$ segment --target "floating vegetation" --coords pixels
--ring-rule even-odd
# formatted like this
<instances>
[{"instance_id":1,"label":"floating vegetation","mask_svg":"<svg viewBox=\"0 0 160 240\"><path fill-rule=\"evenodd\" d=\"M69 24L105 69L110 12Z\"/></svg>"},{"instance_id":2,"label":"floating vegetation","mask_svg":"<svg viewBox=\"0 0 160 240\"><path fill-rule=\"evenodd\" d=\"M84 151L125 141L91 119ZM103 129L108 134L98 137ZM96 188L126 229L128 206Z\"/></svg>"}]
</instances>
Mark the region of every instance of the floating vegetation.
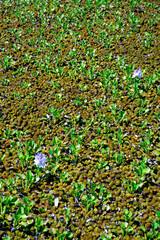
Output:
<instances>
[{"instance_id":1,"label":"floating vegetation","mask_svg":"<svg viewBox=\"0 0 160 240\"><path fill-rule=\"evenodd\" d=\"M121 1L115 0L81 0L62 1L54 0L17 0L13 2L9 0L2 0L0 10L1 20L0 64L0 239L7 239L138 239L160 239L160 141L160 79L159 64L160 60L158 49L160 40L159 35L159 8L158 1L132 0Z\"/></svg>"}]
</instances>

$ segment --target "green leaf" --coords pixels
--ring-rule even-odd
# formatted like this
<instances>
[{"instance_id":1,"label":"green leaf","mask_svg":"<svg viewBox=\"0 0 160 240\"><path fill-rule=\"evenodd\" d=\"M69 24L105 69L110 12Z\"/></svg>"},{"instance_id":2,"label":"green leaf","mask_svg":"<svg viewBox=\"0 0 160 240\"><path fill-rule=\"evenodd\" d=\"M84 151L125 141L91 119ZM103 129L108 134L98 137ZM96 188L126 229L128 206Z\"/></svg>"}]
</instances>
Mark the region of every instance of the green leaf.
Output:
<instances>
[{"instance_id":1,"label":"green leaf","mask_svg":"<svg viewBox=\"0 0 160 240\"><path fill-rule=\"evenodd\" d=\"M131 232L133 229L133 227L129 227L128 230L128 232Z\"/></svg>"},{"instance_id":2,"label":"green leaf","mask_svg":"<svg viewBox=\"0 0 160 240\"><path fill-rule=\"evenodd\" d=\"M18 224L21 226L26 227L28 225L27 222L23 221Z\"/></svg>"},{"instance_id":3,"label":"green leaf","mask_svg":"<svg viewBox=\"0 0 160 240\"><path fill-rule=\"evenodd\" d=\"M50 113L54 112L54 108L52 107L50 107L49 110Z\"/></svg>"},{"instance_id":4,"label":"green leaf","mask_svg":"<svg viewBox=\"0 0 160 240\"><path fill-rule=\"evenodd\" d=\"M155 231L158 227L158 224L156 222L152 221L152 224Z\"/></svg>"},{"instance_id":5,"label":"green leaf","mask_svg":"<svg viewBox=\"0 0 160 240\"><path fill-rule=\"evenodd\" d=\"M140 183L142 182L136 184L136 190L140 187L142 187L144 183Z\"/></svg>"},{"instance_id":6,"label":"green leaf","mask_svg":"<svg viewBox=\"0 0 160 240\"><path fill-rule=\"evenodd\" d=\"M25 214L14 214L13 217L17 220L24 219L22 218L27 218L27 215Z\"/></svg>"},{"instance_id":7,"label":"green leaf","mask_svg":"<svg viewBox=\"0 0 160 240\"><path fill-rule=\"evenodd\" d=\"M24 159L25 157L23 153L22 155L21 151L18 155L18 156L20 159Z\"/></svg>"},{"instance_id":8,"label":"green leaf","mask_svg":"<svg viewBox=\"0 0 160 240\"><path fill-rule=\"evenodd\" d=\"M142 174L148 174L150 172L150 168L149 167L145 167L147 168L142 169Z\"/></svg>"},{"instance_id":9,"label":"green leaf","mask_svg":"<svg viewBox=\"0 0 160 240\"><path fill-rule=\"evenodd\" d=\"M73 234L72 233L68 233L67 237L70 238L72 238Z\"/></svg>"},{"instance_id":10,"label":"green leaf","mask_svg":"<svg viewBox=\"0 0 160 240\"><path fill-rule=\"evenodd\" d=\"M125 229L128 225L128 223L126 222L121 222L122 229L123 227Z\"/></svg>"},{"instance_id":11,"label":"green leaf","mask_svg":"<svg viewBox=\"0 0 160 240\"><path fill-rule=\"evenodd\" d=\"M0 179L1 184L2 183L6 186L8 186L7 182L3 179Z\"/></svg>"},{"instance_id":12,"label":"green leaf","mask_svg":"<svg viewBox=\"0 0 160 240\"><path fill-rule=\"evenodd\" d=\"M111 198L112 196L112 194L111 193L107 193L107 198Z\"/></svg>"},{"instance_id":13,"label":"green leaf","mask_svg":"<svg viewBox=\"0 0 160 240\"><path fill-rule=\"evenodd\" d=\"M160 217L160 211L156 211L156 213L158 217L159 219Z\"/></svg>"},{"instance_id":14,"label":"green leaf","mask_svg":"<svg viewBox=\"0 0 160 240\"><path fill-rule=\"evenodd\" d=\"M160 151L156 150L154 150L153 153L157 156L159 156L160 155Z\"/></svg>"},{"instance_id":15,"label":"green leaf","mask_svg":"<svg viewBox=\"0 0 160 240\"><path fill-rule=\"evenodd\" d=\"M32 181L32 172L31 171L27 171L26 179L30 181L31 179Z\"/></svg>"},{"instance_id":16,"label":"green leaf","mask_svg":"<svg viewBox=\"0 0 160 240\"><path fill-rule=\"evenodd\" d=\"M35 176L34 174L34 182L38 182L40 179L40 177L39 176Z\"/></svg>"},{"instance_id":17,"label":"green leaf","mask_svg":"<svg viewBox=\"0 0 160 240\"><path fill-rule=\"evenodd\" d=\"M13 204L19 201L17 197L13 197L10 202Z\"/></svg>"},{"instance_id":18,"label":"green leaf","mask_svg":"<svg viewBox=\"0 0 160 240\"><path fill-rule=\"evenodd\" d=\"M24 203L27 203L28 202L28 198L26 197L24 197L23 200Z\"/></svg>"},{"instance_id":19,"label":"green leaf","mask_svg":"<svg viewBox=\"0 0 160 240\"><path fill-rule=\"evenodd\" d=\"M23 176L21 174L17 173L17 176L22 180L23 180Z\"/></svg>"},{"instance_id":20,"label":"green leaf","mask_svg":"<svg viewBox=\"0 0 160 240\"><path fill-rule=\"evenodd\" d=\"M49 152L52 156L54 153L55 152L51 149L50 148Z\"/></svg>"}]
</instances>

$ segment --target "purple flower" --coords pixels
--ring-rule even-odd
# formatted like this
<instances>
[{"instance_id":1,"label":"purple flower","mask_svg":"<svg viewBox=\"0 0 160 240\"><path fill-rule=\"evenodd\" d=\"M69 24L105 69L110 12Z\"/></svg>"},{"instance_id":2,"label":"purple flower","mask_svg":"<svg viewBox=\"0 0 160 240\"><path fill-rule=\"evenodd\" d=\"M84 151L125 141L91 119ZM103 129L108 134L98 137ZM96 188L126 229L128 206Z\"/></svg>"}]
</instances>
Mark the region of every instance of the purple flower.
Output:
<instances>
[{"instance_id":1,"label":"purple flower","mask_svg":"<svg viewBox=\"0 0 160 240\"><path fill-rule=\"evenodd\" d=\"M134 72L132 76L133 77L139 76L137 77L142 78L142 72L139 68L139 70L135 69L137 70L134 70Z\"/></svg>"},{"instance_id":2,"label":"purple flower","mask_svg":"<svg viewBox=\"0 0 160 240\"><path fill-rule=\"evenodd\" d=\"M47 160L45 159L47 159L44 154L38 153L37 154L35 157L34 164L39 166L40 167L44 168L46 163L47 163Z\"/></svg>"}]
</instances>

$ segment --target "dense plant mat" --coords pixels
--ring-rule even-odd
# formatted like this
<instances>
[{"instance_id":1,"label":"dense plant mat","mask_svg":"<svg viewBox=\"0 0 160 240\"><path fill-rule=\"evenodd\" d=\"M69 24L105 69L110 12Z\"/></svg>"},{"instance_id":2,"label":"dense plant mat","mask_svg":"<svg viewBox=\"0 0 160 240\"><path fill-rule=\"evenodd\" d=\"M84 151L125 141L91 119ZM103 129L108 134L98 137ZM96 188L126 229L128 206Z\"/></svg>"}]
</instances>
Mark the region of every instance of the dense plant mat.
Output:
<instances>
[{"instance_id":1,"label":"dense plant mat","mask_svg":"<svg viewBox=\"0 0 160 240\"><path fill-rule=\"evenodd\" d=\"M0 35L0 239L138 239L160 239L160 139L160 76L159 65L160 61L159 42L159 2L155 0L149 1L140 0L134 1L103 0L87 1L30 0L0 1L1 28Z\"/></svg>"}]
</instances>

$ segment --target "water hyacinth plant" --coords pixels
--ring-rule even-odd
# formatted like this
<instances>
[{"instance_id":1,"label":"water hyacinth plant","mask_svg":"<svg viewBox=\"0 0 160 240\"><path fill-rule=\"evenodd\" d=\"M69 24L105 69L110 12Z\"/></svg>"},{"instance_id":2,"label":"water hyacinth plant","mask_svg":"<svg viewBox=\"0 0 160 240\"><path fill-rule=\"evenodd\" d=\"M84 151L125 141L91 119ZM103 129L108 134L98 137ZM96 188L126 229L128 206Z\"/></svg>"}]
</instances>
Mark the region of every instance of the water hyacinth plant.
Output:
<instances>
[{"instance_id":1,"label":"water hyacinth plant","mask_svg":"<svg viewBox=\"0 0 160 240\"><path fill-rule=\"evenodd\" d=\"M106 239L115 239L156 240L160 239L160 214L159 210L160 166L160 147L159 143L160 113L160 83L159 62L159 36L158 27L159 19L157 1L135 0L127 0L123 1L115 0L62 0L19 0L15 1L7 0L0 0L1 30L0 53L0 230L0 239L68 240L91 239L97 240Z\"/></svg>"}]
</instances>

